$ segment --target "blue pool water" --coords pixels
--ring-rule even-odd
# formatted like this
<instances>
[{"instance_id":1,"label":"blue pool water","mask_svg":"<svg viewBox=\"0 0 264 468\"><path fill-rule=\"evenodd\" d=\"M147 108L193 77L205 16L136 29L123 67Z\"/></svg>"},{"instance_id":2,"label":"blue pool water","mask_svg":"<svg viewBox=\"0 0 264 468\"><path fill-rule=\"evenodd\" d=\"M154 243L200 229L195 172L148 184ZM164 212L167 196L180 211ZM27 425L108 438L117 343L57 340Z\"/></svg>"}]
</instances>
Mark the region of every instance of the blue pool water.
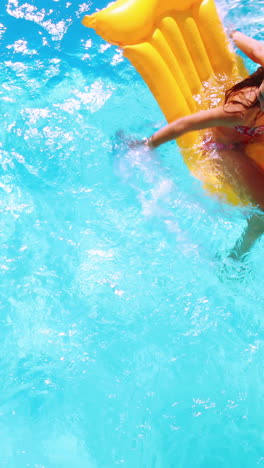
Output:
<instances>
[{"instance_id":1,"label":"blue pool water","mask_svg":"<svg viewBox=\"0 0 264 468\"><path fill-rule=\"evenodd\" d=\"M0 144L0 234L1 244L0 273L1 277L0 326L0 468L111 468L119 465L130 468L248 468L264 464L264 379L263 372L264 344L263 239L259 240L242 264L227 260L228 253L245 228L248 211L225 205L204 193L202 185L189 174L173 142L154 154L129 152L116 143L115 132L120 129L141 137L149 134L164 121L155 101L136 72L120 53L80 24L83 15L106 6L106 1L86 2L59 0L2 0L0 8L1 61L0 66L1 137ZM226 23L260 39L264 39L262 0L219 0L217 4Z\"/></svg>"}]
</instances>

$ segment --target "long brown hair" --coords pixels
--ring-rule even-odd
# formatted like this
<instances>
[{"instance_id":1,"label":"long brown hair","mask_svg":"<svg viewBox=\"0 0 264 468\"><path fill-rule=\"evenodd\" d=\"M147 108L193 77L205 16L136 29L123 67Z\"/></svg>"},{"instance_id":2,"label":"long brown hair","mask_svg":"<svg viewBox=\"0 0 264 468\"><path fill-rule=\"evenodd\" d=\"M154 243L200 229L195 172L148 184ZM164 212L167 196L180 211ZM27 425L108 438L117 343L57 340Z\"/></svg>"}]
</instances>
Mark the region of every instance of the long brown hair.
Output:
<instances>
[{"instance_id":1,"label":"long brown hair","mask_svg":"<svg viewBox=\"0 0 264 468\"><path fill-rule=\"evenodd\" d=\"M240 91L245 88L254 87L259 88L262 83L264 79L264 67L259 67L256 72L255 72L249 76L245 79L236 84L225 92L225 99L224 104L227 104L228 101L231 102L234 95ZM248 100L248 103L246 104L239 101L241 104L245 106L245 108L252 108L258 105L258 98L256 97L257 98L253 101Z\"/></svg>"}]
</instances>

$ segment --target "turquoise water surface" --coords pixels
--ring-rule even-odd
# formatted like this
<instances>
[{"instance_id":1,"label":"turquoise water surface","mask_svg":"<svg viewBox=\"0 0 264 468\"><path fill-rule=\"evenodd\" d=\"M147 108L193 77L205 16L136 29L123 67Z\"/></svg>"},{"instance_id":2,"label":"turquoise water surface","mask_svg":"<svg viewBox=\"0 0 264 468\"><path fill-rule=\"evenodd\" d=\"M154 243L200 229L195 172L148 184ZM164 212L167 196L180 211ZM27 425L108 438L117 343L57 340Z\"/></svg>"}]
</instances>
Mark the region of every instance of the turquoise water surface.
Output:
<instances>
[{"instance_id":1,"label":"turquoise water surface","mask_svg":"<svg viewBox=\"0 0 264 468\"><path fill-rule=\"evenodd\" d=\"M246 468L264 464L264 377L263 370L264 348L264 239L260 239L242 263L226 258L245 227L249 210L228 206L209 196L187 170L174 143L170 143L154 153L129 151L116 140L115 133L119 130L142 138L164 123L163 117L148 89L136 72L116 48L111 47L80 23L84 14L106 6L107 1L2 0L0 11L1 60L0 67L1 134L0 151L1 326L0 377L0 468L111 468L117 465L132 468ZM262 0L221 0L217 3L224 23L264 41ZM250 71L256 68L247 61Z\"/></svg>"}]
</instances>

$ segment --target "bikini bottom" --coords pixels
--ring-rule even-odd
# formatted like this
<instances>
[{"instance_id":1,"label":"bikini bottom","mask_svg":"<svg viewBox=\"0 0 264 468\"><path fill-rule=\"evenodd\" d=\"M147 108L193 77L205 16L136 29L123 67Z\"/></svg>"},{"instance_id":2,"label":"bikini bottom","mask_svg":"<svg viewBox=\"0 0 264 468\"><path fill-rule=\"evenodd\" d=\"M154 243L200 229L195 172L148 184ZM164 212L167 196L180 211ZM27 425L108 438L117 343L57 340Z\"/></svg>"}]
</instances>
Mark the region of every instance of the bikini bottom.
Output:
<instances>
[{"instance_id":1,"label":"bikini bottom","mask_svg":"<svg viewBox=\"0 0 264 468\"><path fill-rule=\"evenodd\" d=\"M216 142L212 140L204 140L202 144L202 149L206 151L221 150L238 150L242 148L242 147L246 144L242 142L228 143L224 143Z\"/></svg>"}]
</instances>

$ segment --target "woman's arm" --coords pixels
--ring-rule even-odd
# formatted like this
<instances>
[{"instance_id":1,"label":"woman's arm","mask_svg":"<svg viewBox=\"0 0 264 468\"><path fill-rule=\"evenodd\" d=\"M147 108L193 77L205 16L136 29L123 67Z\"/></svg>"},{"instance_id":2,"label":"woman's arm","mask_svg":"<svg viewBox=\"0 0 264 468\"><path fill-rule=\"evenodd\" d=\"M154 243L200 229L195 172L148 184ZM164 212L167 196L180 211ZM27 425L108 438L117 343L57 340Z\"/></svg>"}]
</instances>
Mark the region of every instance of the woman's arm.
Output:
<instances>
[{"instance_id":1,"label":"woman's arm","mask_svg":"<svg viewBox=\"0 0 264 468\"><path fill-rule=\"evenodd\" d=\"M241 124L244 120L244 116L240 104L238 107L232 106L231 110L226 109L224 110L222 106L211 110L203 111L183 117L165 126L153 134L147 141L147 145L152 148L156 148L162 144L177 138L185 134L192 131L215 127L230 127Z\"/></svg>"},{"instance_id":2,"label":"woman's arm","mask_svg":"<svg viewBox=\"0 0 264 468\"><path fill-rule=\"evenodd\" d=\"M259 41L249 37L242 33L238 31L233 31L230 35L231 39L234 41L235 45L253 61L261 65L262 66L264 66L264 44L260 42Z\"/></svg>"}]
</instances>

